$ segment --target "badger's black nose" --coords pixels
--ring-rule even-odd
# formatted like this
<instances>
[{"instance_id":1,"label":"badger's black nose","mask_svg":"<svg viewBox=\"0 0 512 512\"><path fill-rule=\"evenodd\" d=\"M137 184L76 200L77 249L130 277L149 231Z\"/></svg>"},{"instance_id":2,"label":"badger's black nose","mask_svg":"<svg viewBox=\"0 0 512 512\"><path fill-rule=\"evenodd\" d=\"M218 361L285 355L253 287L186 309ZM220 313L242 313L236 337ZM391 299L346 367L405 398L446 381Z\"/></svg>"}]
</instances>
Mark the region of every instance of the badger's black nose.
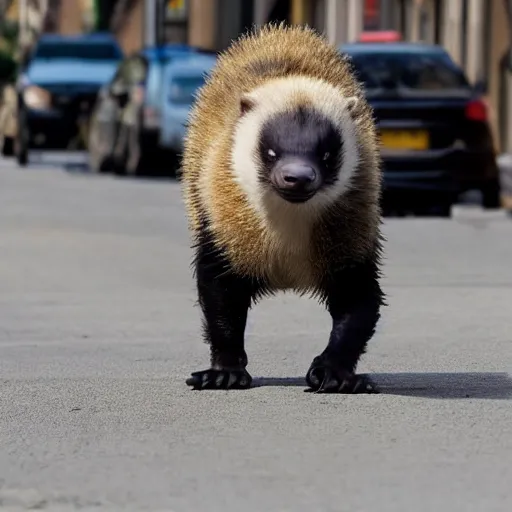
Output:
<instances>
[{"instance_id":1,"label":"badger's black nose","mask_svg":"<svg viewBox=\"0 0 512 512\"><path fill-rule=\"evenodd\" d=\"M307 190L309 185L315 181L316 177L316 173L313 167L306 164L296 163L290 163L282 166L280 171L283 184L281 188L292 189L303 189Z\"/></svg>"},{"instance_id":2,"label":"badger's black nose","mask_svg":"<svg viewBox=\"0 0 512 512\"><path fill-rule=\"evenodd\" d=\"M286 159L280 162L272 169L270 178L273 185L279 195L288 201L293 202L303 202L308 200L314 195L321 185L322 180L319 172L313 163L304 158L297 157Z\"/></svg>"}]
</instances>

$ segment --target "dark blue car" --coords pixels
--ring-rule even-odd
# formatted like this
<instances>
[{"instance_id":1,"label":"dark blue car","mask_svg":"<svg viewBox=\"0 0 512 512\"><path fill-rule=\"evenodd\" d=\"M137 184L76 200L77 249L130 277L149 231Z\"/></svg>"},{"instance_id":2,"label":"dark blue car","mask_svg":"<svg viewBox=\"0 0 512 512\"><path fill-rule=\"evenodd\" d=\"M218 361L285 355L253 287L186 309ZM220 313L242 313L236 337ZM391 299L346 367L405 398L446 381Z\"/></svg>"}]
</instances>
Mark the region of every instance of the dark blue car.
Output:
<instances>
[{"instance_id":1,"label":"dark blue car","mask_svg":"<svg viewBox=\"0 0 512 512\"><path fill-rule=\"evenodd\" d=\"M87 119L101 86L110 80L123 56L122 52L115 39L109 34L92 34L76 36L52 35L42 35L38 41L23 72L18 79L18 123L17 158L20 165L26 165L30 148L51 149L66 149L72 141L80 139L80 121Z\"/></svg>"}]
</instances>

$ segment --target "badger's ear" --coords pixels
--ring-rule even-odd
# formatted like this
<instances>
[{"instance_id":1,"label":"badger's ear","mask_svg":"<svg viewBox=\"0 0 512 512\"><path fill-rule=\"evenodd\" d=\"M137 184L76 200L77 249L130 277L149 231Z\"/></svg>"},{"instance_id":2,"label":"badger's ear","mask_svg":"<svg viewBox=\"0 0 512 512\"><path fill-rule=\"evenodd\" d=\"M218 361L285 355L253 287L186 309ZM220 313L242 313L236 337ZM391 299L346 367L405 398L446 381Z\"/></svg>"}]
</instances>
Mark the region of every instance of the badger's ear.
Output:
<instances>
[{"instance_id":1,"label":"badger's ear","mask_svg":"<svg viewBox=\"0 0 512 512\"><path fill-rule=\"evenodd\" d=\"M254 108L256 103L255 98L247 94L244 94L240 99L240 115L241 117L248 113L249 112Z\"/></svg>"},{"instance_id":2,"label":"badger's ear","mask_svg":"<svg viewBox=\"0 0 512 512\"><path fill-rule=\"evenodd\" d=\"M346 106L347 110L350 114L354 114L357 109L359 103L359 99L355 96L350 97L346 98Z\"/></svg>"}]
</instances>

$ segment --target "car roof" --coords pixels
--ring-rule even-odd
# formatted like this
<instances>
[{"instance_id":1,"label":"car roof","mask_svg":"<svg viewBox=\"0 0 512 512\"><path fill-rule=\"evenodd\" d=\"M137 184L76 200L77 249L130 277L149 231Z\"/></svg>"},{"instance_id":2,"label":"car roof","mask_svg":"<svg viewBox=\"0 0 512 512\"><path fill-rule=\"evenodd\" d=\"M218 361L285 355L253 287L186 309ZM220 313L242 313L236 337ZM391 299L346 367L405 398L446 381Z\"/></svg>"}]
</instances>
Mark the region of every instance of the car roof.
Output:
<instances>
[{"instance_id":1,"label":"car roof","mask_svg":"<svg viewBox=\"0 0 512 512\"><path fill-rule=\"evenodd\" d=\"M37 42L46 43L46 42L57 43L61 42L66 43L74 42L79 43L101 42L118 44L116 38L107 32L97 32L99 33L79 34L70 35L66 34L57 34L47 33L40 36Z\"/></svg>"},{"instance_id":2,"label":"car roof","mask_svg":"<svg viewBox=\"0 0 512 512\"><path fill-rule=\"evenodd\" d=\"M183 57L175 61L168 63L166 67L167 70L172 70L172 72L193 71L202 72L206 69L209 69L215 65L217 59L214 56L201 54L192 54Z\"/></svg>"},{"instance_id":3,"label":"car roof","mask_svg":"<svg viewBox=\"0 0 512 512\"><path fill-rule=\"evenodd\" d=\"M374 43L355 42L342 44L337 48L341 51L352 55L356 54L373 53L381 53L385 54L396 53L422 54L429 53L429 54L436 53L442 55L448 53L441 45L418 42L398 42Z\"/></svg>"},{"instance_id":4,"label":"car roof","mask_svg":"<svg viewBox=\"0 0 512 512\"><path fill-rule=\"evenodd\" d=\"M198 51L194 47L184 44L175 43L177 44L168 44L160 46L149 46L144 48L139 51L139 55L140 54L147 58L151 60L156 60L165 58L173 56L177 54L185 54Z\"/></svg>"}]
</instances>

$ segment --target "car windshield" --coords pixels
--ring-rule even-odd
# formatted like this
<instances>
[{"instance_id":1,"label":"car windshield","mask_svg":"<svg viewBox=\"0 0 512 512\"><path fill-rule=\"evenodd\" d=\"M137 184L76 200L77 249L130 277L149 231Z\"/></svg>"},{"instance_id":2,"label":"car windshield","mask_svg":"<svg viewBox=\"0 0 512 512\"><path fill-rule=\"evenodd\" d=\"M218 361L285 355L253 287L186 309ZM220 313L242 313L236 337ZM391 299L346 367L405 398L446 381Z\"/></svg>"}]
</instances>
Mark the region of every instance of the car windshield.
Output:
<instances>
[{"instance_id":1,"label":"car windshield","mask_svg":"<svg viewBox=\"0 0 512 512\"><path fill-rule=\"evenodd\" d=\"M195 74L193 75L185 75L173 77L170 84L170 92L173 103L193 103L197 90L205 83L205 78L203 74Z\"/></svg>"},{"instance_id":2,"label":"car windshield","mask_svg":"<svg viewBox=\"0 0 512 512\"><path fill-rule=\"evenodd\" d=\"M34 55L34 59L72 59L106 61L119 60L121 56L119 50L115 45L110 43L84 42L79 43L63 41L64 42L43 42L38 45Z\"/></svg>"},{"instance_id":3,"label":"car windshield","mask_svg":"<svg viewBox=\"0 0 512 512\"><path fill-rule=\"evenodd\" d=\"M370 53L370 52L351 54L351 58L357 76L367 90L384 89L389 90L404 89L412 92L441 91L461 89L466 89L470 86L463 73L455 64L448 55L441 53L419 53L415 52L385 53L380 52Z\"/></svg>"}]
</instances>

